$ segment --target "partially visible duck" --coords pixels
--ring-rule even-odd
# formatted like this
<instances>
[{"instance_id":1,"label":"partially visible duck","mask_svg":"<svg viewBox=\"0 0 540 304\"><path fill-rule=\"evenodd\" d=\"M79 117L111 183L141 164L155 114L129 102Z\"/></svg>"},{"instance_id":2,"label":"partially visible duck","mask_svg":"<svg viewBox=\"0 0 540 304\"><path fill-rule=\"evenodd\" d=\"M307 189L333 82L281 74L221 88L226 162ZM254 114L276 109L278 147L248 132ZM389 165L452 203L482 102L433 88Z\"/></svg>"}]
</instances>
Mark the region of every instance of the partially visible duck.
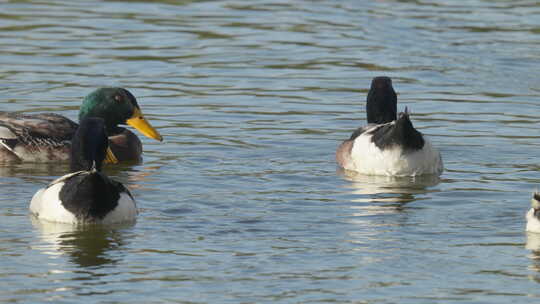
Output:
<instances>
[{"instance_id":1,"label":"partially visible duck","mask_svg":"<svg viewBox=\"0 0 540 304\"><path fill-rule=\"evenodd\" d=\"M137 213L136 203L132 195L124 185L107 177L101 170L108 145L105 121L100 118L84 118L76 132L73 138L71 152L70 173L55 180L45 188L39 190L32 198L29 209L32 214L38 219L53 222L73 224L81 224L98 223L109 224L131 222L135 220Z\"/></svg>"},{"instance_id":2,"label":"partially visible duck","mask_svg":"<svg viewBox=\"0 0 540 304\"><path fill-rule=\"evenodd\" d=\"M29 115L16 113L0 112L0 162L9 162L13 161L36 162L65 161L69 159L70 152L70 142L79 124L63 116L51 113L35 114ZM89 94L84 99L79 112L79 120L89 117L99 117L104 119L107 131L109 135L110 148L107 159L108 162L125 161L141 161L142 145L138 137L132 132L125 128L119 127L120 124L129 124L148 137L161 141L162 137L144 118L136 99L128 90L121 88L100 88Z\"/></svg>"},{"instance_id":3,"label":"partially visible duck","mask_svg":"<svg viewBox=\"0 0 540 304\"><path fill-rule=\"evenodd\" d=\"M424 135L414 128L407 109L401 113L397 114L397 97L390 78L382 76L373 78L367 97L366 111L368 125L355 130L350 138L342 143L338 148L336 154L336 160L339 166L345 169L369 175L405 176L414 176L428 174L441 174L443 170L443 163L439 152Z\"/></svg>"},{"instance_id":4,"label":"partially visible duck","mask_svg":"<svg viewBox=\"0 0 540 304\"><path fill-rule=\"evenodd\" d=\"M527 220L526 231L531 232L540 233L540 194L539 192L535 192L531 200L531 209L527 212L526 217Z\"/></svg>"}]
</instances>

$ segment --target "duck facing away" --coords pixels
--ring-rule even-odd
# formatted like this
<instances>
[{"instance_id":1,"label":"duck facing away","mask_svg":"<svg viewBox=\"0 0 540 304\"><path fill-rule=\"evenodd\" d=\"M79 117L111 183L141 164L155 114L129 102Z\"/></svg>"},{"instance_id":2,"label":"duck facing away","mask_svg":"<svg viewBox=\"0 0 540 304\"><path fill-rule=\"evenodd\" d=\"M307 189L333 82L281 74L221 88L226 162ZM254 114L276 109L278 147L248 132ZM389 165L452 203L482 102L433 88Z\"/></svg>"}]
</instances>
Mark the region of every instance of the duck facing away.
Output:
<instances>
[{"instance_id":1,"label":"duck facing away","mask_svg":"<svg viewBox=\"0 0 540 304\"><path fill-rule=\"evenodd\" d=\"M48 113L28 115L16 113L0 112L0 162L11 162L15 161L34 162L64 161L69 160L71 141L77 129L78 124L67 118L58 114ZM131 125L146 136L161 141L162 137L145 119L135 97L128 90L121 88L100 88L89 94L84 99L79 112L79 120L89 117L99 117L104 120L109 139L108 162L125 161L141 161L142 145L138 137L132 132L118 125L125 124Z\"/></svg>"},{"instance_id":2,"label":"duck facing away","mask_svg":"<svg viewBox=\"0 0 540 304\"><path fill-rule=\"evenodd\" d=\"M109 178L101 171L102 163L105 158L108 145L108 139L106 135L106 126L102 118L83 118L72 140L70 173L55 180L45 188L39 190L33 197L30 204L30 212L39 219L51 222L74 224L81 224L98 223L109 224L131 222L135 220L137 213L137 207L132 195L124 185Z\"/></svg>"},{"instance_id":3,"label":"duck facing away","mask_svg":"<svg viewBox=\"0 0 540 304\"><path fill-rule=\"evenodd\" d=\"M407 109L401 113L397 114L397 97L390 78L382 76L373 78L367 97L366 110L368 124L354 131L350 138L342 143L338 148L336 154L336 160L339 166L345 169L369 175L406 176L414 176L431 174L440 175L443 170L443 163L439 152L424 135L414 128Z\"/></svg>"},{"instance_id":4,"label":"duck facing away","mask_svg":"<svg viewBox=\"0 0 540 304\"><path fill-rule=\"evenodd\" d=\"M527 212L526 217L527 223L526 227L526 231L531 232L540 233L540 194L539 192L535 192L532 199L531 200L531 209Z\"/></svg>"}]
</instances>

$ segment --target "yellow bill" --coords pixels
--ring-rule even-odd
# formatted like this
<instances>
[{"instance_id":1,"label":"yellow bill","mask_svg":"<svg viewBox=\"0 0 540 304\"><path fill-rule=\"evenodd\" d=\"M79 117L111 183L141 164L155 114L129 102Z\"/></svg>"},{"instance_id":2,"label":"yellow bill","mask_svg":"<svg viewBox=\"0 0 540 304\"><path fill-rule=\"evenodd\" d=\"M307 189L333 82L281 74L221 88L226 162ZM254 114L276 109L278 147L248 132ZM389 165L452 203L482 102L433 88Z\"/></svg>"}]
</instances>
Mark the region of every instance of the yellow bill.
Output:
<instances>
[{"instance_id":1,"label":"yellow bill","mask_svg":"<svg viewBox=\"0 0 540 304\"><path fill-rule=\"evenodd\" d=\"M110 148L109 146L106 151L105 162L111 164L117 164L119 162Z\"/></svg>"},{"instance_id":2,"label":"yellow bill","mask_svg":"<svg viewBox=\"0 0 540 304\"><path fill-rule=\"evenodd\" d=\"M161 141L163 140L162 136L155 130L143 116L141 111L137 108L135 108L135 110L131 118L126 121L127 124L133 127L139 131L144 135L150 138L152 138Z\"/></svg>"}]
</instances>

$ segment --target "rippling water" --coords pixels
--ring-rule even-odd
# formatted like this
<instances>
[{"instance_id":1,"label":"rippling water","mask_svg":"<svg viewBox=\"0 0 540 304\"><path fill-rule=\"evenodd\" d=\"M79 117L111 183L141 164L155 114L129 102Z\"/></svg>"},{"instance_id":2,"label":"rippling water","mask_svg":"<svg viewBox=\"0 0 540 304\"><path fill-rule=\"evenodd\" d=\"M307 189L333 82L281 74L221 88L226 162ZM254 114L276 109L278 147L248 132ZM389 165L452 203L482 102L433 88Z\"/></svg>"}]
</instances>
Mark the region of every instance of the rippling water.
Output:
<instances>
[{"instance_id":1,"label":"rippling water","mask_svg":"<svg viewBox=\"0 0 540 304\"><path fill-rule=\"evenodd\" d=\"M524 214L528 208L531 193L540 183L539 149L540 5L535 1L483 1L479 0L373 1L53 1L0 1L0 86L1 110L33 112L51 111L75 118L82 97L99 86L123 86L134 92L145 114L166 140L162 143L144 139L144 164L107 168L110 175L130 185L142 211L136 225L82 230L33 222L26 209L35 191L66 170L66 166L21 164L0 166L0 302L109 303L269 303L280 302L307 303L537 303L540 296L540 236L524 234ZM415 125L441 149L447 171L439 179L427 178L405 179L357 176L337 170L333 159L336 146L364 121L364 100L371 78L382 74L393 77L401 108L410 107Z\"/></svg>"}]
</instances>

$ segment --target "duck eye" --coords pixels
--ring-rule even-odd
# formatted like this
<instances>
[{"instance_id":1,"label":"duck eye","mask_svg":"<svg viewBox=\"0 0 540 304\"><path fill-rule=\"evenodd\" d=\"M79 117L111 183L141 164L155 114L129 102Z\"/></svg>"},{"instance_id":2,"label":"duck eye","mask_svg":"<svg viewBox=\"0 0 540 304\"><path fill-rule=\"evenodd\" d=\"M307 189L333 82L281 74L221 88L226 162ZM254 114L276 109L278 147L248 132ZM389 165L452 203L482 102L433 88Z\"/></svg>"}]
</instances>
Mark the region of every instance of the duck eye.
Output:
<instances>
[{"instance_id":1,"label":"duck eye","mask_svg":"<svg viewBox=\"0 0 540 304\"><path fill-rule=\"evenodd\" d=\"M114 95L113 99L114 98L117 102L123 102L123 99L121 95Z\"/></svg>"}]
</instances>

